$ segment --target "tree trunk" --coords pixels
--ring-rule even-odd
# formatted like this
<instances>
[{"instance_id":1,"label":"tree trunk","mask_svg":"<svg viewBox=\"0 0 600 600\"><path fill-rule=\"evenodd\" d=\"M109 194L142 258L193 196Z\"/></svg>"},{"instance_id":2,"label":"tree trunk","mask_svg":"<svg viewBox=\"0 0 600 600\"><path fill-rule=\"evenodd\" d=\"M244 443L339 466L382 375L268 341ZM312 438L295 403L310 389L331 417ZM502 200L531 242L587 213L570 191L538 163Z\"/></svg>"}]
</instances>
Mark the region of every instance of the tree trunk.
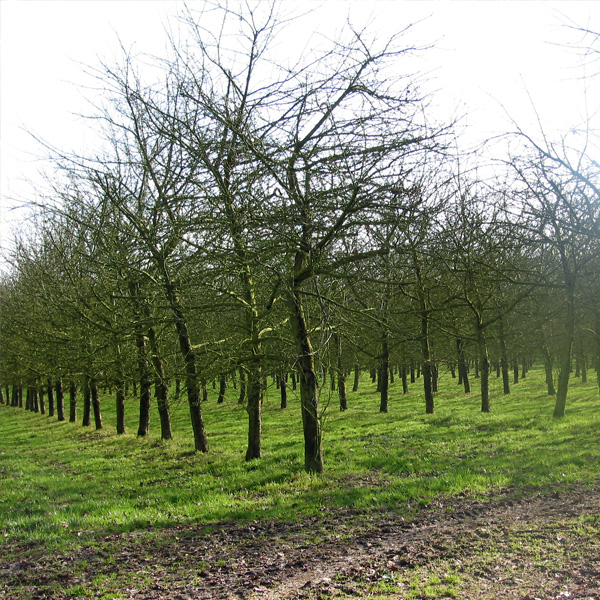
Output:
<instances>
[{"instance_id":1,"label":"tree trunk","mask_svg":"<svg viewBox=\"0 0 600 600\"><path fill-rule=\"evenodd\" d=\"M69 422L76 422L77 418L77 387L74 381L71 381L69 388L69 398L70 402L69 409Z\"/></svg>"},{"instance_id":2,"label":"tree trunk","mask_svg":"<svg viewBox=\"0 0 600 600\"><path fill-rule=\"evenodd\" d=\"M463 385L465 394L469 394L471 391L470 383L468 373L468 368L464 352L463 342L461 338L457 338L456 342L458 361L459 378L459 382Z\"/></svg>"},{"instance_id":3,"label":"tree trunk","mask_svg":"<svg viewBox=\"0 0 600 600\"><path fill-rule=\"evenodd\" d=\"M290 301L291 321L292 332L297 348L299 356L297 362L299 371L301 407L304 439L304 460L305 470L309 473L323 473L322 446L322 436L319 409L318 382L315 370L313 350L306 321L302 299L302 292L298 280L294 279ZM306 258L303 253L299 251L296 256L296 272L302 272Z\"/></svg>"},{"instance_id":4,"label":"tree trunk","mask_svg":"<svg viewBox=\"0 0 600 600\"><path fill-rule=\"evenodd\" d=\"M578 366L579 374L582 383L587 383L587 370L586 357L584 352L584 348L583 339L580 333L577 342L577 362Z\"/></svg>"},{"instance_id":5,"label":"tree trunk","mask_svg":"<svg viewBox=\"0 0 600 600\"><path fill-rule=\"evenodd\" d=\"M123 367L123 361L119 342L115 337L114 344L116 377L115 378L115 385L116 391L115 398L116 420L116 428L117 434L121 435L125 433L125 408L126 388L125 377Z\"/></svg>"},{"instance_id":6,"label":"tree trunk","mask_svg":"<svg viewBox=\"0 0 600 600\"><path fill-rule=\"evenodd\" d=\"M547 387L548 395L553 396L556 394L553 377L553 370L552 359L548 349L545 345L543 348L544 363L545 373L545 379Z\"/></svg>"},{"instance_id":7,"label":"tree trunk","mask_svg":"<svg viewBox=\"0 0 600 600\"><path fill-rule=\"evenodd\" d=\"M140 387L139 392L139 421L137 434L139 438L149 435L150 429L151 388L151 376L148 359L147 343L146 336L138 323L136 335L136 343L138 354L138 367Z\"/></svg>"},{"instance_id":8,"label":"tree trunk","mask_svg":"<svg viewBox=\"0 0 600 600\"><path fill-rule=\"evenodd\" d=\"M161 435L161 440L168 440L173 438L171 419L170 407L168 393L168 386L165 380L159 377L156 381L155 386L155 393L157 401L157 405L159 416Z\"/></svg>"},{"instance_id":9,"label":"tree trunk","mask_svg":"<svg viewBox=\"0 0 600 600\"><path fill-rule=\"evenodd\" d=\"M217 402L219 404L223 403L225 399L226 393L226 376L222 373L219 378L219 392Z\"/></svg>"},{"instance_id":10,"label":"tree trunk","mask_svg":"<svg viewBox=\"0 0 600 600\"><path fill-rule=\"evenodd\" d=\"M238 400L238 405L243 405L246 401L246 383L247 379L245 370L242 368L240 368L240 388Z\"/></svg>"},{"instance_id":11,"label":"tree trunk","mask_svg":"<svg viewBox=\"0 0 600 600\"><path fill-rule=\"evenodd\" d=\"M39 403L40 413L42 414L46 414L46 409L45 398L44 387L41 385L37 385L35 386L36 390L37 395L38 393L39 399Z\"/></svg>"},{"instance_id":12,"label":"tree trunk","mask_svg":"<svg viewBox=\"0 0 600 600\"><path fill-rule=\"evenodd\" d=\"M427 362L423 362L422 368L423 380L424 391L425 397L425 404L426 414L434 414L434 400L432 384L432 366L429 360Z\"/></svg>"},{"instance_id":13,"label":"tree trunk","mask_svg":"<svg viewBox=\"0 0 600 600\"><path fill-rule=\"evenodd\" d=\"M575 327L574 278L565 276L566 296L566 313L564 327L564 335L560 355L560 367L554 413L554 417L563 417L565 413L566 403L571 367L571 356Z\"/></svg>"},{"instance_id":14,"label":"tree trunk","mask_svg":"<svg viewBox=\"0 0 600 600\"><path fill-rule=\"evenodd\" d=\"M250 365L250 370L248 374L246 386L247 401L246 408L248 415L248 444L245 459L248 461L255 459L261 458L262 448L262 410L263 388L263 377L259 364ZM221 380L221 391L223 398L225 393L224 388L225 377L223 376Z\"/></svg>"},{"instance_id":15,"label":"tree trunk","mask_svg":"<svg viewBox=\"0 0 600 600\"><path fill-rule=\"evenodd\" d=\"M83 413L82 426L86 427L91 425L91 396L90 383L87 374L84 378L84 387L83 391L84 397L84 404Z\"/></svg>"},{"instance_id":16,"label":"tree trunk","mask_svg":"<svg viewBox=\"0 0 600 600\"><path fill-rule=\"evenodd\" d=\"M126 432L125 423L125 382L121 377L115 381L116 395L116 422L117 420L116 428L117 434L121 435Z\"/></svg>"},{"instance_id":17,"label":"tree trunk","mask_svg":"<svg viewBox=\"0 0 600 600\"><path fill-rule=\"evenodd\" d=\"M246 461L261 458L262 434L262 409L264 390L267 386L266 377L262 371L262 353L260 336L259 315L255 294L255 287L243 233L244 227L240 220L240 213L235 209L231 194L231 170L236 162L236 155L233 142L230 148L231 152L224 163L223 178L219 180L230 232L235 254L238 264L238 271L243 291L244 302L243 306L245 323L250 359L247 365L248 369L245 393L247 398L246 407L248 415L248 445L246 455ZM223 375L220 382L219 403L223 402L225 398L225 376ZM238 137L236 131L232 138ZM237 116L241 120L241 112Z\"/></svg>"},{"instance_id":18,"label":"tree trunk","mask_svg":"<svg viewBox=\"0 0 600 600\"><path fill-rule=\"evenodd\" d=\"M409 392L408 383L408 375L407 368L404 364L401 368L401 377L403 392L403 394L407 394Z\"/></svg>"},{"instance_id":19,"label":"tree trunk","mask_svg":"<svg viewBox=\"0 0 600 600\"><path fill-rule=\"evenodd\" d=\"M287 373L282 373L280 377L280 399L281 397L280 405L280 409L287 409L287 381L288 377Z\"/></svg>"},{"instance_id":20,"label":"tree trunk","mask_svg":"<svg viewBox=\"0 0 600 600\"><path fill-rule=\"evenodd\" d=\"M379 372L379 379L380 407L380 412L384 413L388 413L389 387L389 346L387 330L384 330L382 342Z\"/></svg>"},{"instance_id":21,"label":"tree trunk","mask_svg":"<svg viewBox=\"0 0 600 600\"><path fill-rule=\"evenodd\" d=\"M248 371L245 383L246 405L248 416L248 441L245 459L248 461L261 458L262 454L262 408L264 392L266 385L266 376L263 376L261 355L262 351L256 303L253 285L249 268L245 264L244 273L242 279L244 286L247 305L245 312L246 326L250 341L250 354L251 358L248 364ZM282 382L282 390L286 383Z\"/></svg>"},{"instance_id":22,"label":"tree trunk","mask_svg":"<svg viewBox=\"0 0 600 600\"><path fill-rule=\"evenodd\" d=\"M499 318L499 339L501 356L500 363L503 385L503 393L506 395L510 394L509 374L508 357L504 329L504 322L503 318Z\"/></svg>"},{"instance_id":23,"label":"tree trunk","mask_svg":"<svg viewBox=\"0 0 600 600\"><path fill-rule=\"evenodd\" d=\"M172 432L167 380L160 348L154 327L148 327L148 338L150 343L151 353L151 360L154 368L155 378L155 393L157 401L161 431L161 439L165 440L173 438Z\"/></svg>"},{"instance_id":24,"label":"tree trunk","mask_svg":"<svg viewBox=\"0 0 600 600\"><path fill-rule=\"evenodd\" d=\"M93 377L90 382L91 403L93 410L95 426L96 430L102 429L102 420L100 408L99 392L97 382Z\"/></svg>"},{"instance_id":25,"label":"tree trunk","mask_svg":"<svg viewBox=\"0 0 600 600\"><path fill-rule=\"evenodd\" d=\"M28 385L27 389L26 408L32 412L39 413L40 411L39 402L39 398L37 388L35 385Z\"/></svg>"},{"instance_id":26,"label":"tree trunk","mask_svg":"<svg viewBox=\"0 0 600 600\"><path fill-rule=\"evenodd\" d=\"M343 363L341 339L338 333L334 333L334 338L336 346L337 362L337 384L339 399L340 410L343 411L347 410L346 381L346 376ZM332 375L332 380L334 379Z\"/></svg>"},{"instance_id":27,"label":"tree trunk","mask_svg":"<svg viewBox=\"0 0 600 600\"><path fill-rule=\"evenodd\" d=\"M484 331L478 318L476 333L479 352L479 364L481 383L481 411L486 413L490 411L489 384L489 375L490 367L487 346Z\"/></svg>"},{"instance_id":28,"label":"tree trunk","mask_svg":"<svg viewBox=\"0 0 600 600\"><path fill-rule=\"evenodd\" d=\"M47 385L48 403L48 415L52 418L55 414L55 403L54 388L52 380L48 379Z\"/></svg>"},{"instance_id":29,"label":"tree trunk","mask_svg":"<svg viewBox=\"0 0 600 600\"><path fill-rule=\"evenodd\" d=\"M56 381L55 386L56 401L57 417L58 421L65 421L64 404L64 393L62 384L62 380L60 378Z\"/></svg>"},{"instance_id":30,"label":"tree trunk","mask_svg":"<svg viewBox=\"0 0 600 600\"><path fill-rule=\"evenodd\" d=\"M165 286L166 296L175 319L175 323L180 349L186 367L186 384L189 408L194 437L194 446L197 451L208 452L209 448L205 431L201 407L200 391L198 385L198 374L195 354L192 347L184 314L180 306L174 286L168 282Z\"/></svg>"},{"instance_id":31,"label":"tree trunk","mask_svg":"<svg viewBox=\"0 0 600 600\"><path fill-rule=\"evenodd\" d=\"M353 392L357 392L359 388L360 372L360 370L358 364L354 364L354 373L353 386L352 390Z\"/></svg>"},{"instance_id":32,"label":"tree trunk","mask_svg":"<svg viewBox=\"0 0 600 600\"><path fill-rule=\"evenodd\" d=\"M338 392L340 404L340 410L343 411L347 410L348 405L347 405L346 382L346 377L344 371L338 371Z\"/></svg>"},{"instance_id":33,"label":"tree trunk","mask_svg":"<svg viewBox=\"0 0 600 600\"><path fill-rule=\"evenodd\" d=\"M425 306L424 300L421 300L421 307L420 317L421 325L421 349L423 360L422 367L426 414L434 414L434 400L432 382L432 371L431 354L429 336L429 330L428 313Z\"/></svg>"}]
</instances>

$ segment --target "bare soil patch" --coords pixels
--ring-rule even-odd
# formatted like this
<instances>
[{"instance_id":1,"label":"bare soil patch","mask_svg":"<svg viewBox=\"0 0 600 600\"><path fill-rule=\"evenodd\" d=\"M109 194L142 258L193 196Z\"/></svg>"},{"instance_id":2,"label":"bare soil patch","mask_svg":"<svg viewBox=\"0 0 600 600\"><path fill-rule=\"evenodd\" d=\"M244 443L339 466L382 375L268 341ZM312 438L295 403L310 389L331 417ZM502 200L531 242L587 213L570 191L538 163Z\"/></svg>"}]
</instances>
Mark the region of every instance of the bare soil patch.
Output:
<instances>
[{"instance_id":1,"label":"bare soil patch","mask_svg":"<svg viewBox=\"0 0 600 600\"><path fill-rule=\"evenodd\" d=\"M542 490L506 490L479 501L465 496L439 500L410 514L400 506L395 512L360 513L351 510L328 513L296 523L275 522L221 523L210 526L184 526L161 530L112 535L83 541L71 553L46 553L43 548L6 543L0 547L0 598L7 600L29 600L83 598L169 600L265 600L349 598L457 598L542 600L553 599L600 599L600 482L592 486L553 487Z\"/></svg>"}]
</instances>

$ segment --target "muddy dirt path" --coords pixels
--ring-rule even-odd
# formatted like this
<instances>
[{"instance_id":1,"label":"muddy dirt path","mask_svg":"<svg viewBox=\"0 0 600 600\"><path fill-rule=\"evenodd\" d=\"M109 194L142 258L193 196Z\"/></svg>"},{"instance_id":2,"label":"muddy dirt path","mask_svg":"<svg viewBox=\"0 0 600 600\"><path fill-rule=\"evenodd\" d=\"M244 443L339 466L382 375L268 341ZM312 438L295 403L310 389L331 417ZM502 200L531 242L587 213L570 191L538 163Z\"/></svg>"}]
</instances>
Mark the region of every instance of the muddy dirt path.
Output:
<instances>
[{"instance_id":1,"label":"muddy dirt path","mask_svg":"<svg viewBox=\"0 0 600 600\"><path fill-rule=\"evenodd\" d=\"M410 522L403 522L397 515L384 516L335 552L328 544L322 549L326 557L309 557L299 570L290 573L271 589L251 595L252 600L276 600L290 598L362 597L374 587L368 584L385 578L398 580L397 598L402 598L411 591L398 574L417 573L424 581L433 574L453 572L459 574L454 591L460 598L510 598L529 599L600 598L600 497L597 489L574 488L567 490L556 488L518 497L509 490L482 503L457 498L428 507Z\"/></svg>"},{"instance_id":2,"label":"muddy dirt path","mask_svg":"<svg viewBox=\"0 0 600 600\"><path fill-rule=\"evenodd\" d=\"M384 597L402 598L448 597L488 599L600 599L600 483L592 487L576 486L524 491L506 490L480 502L464 497L441 500L422 509L409 519L402 516L403 511L371 514L342 510L298 523L256 522L248 524L222 523L209 527L184 526L161 530L107 536L91 541L83 540L74 552L46 554L42 548L13 544L0 548L0 598L8 600L62 600L68 598L109 598L133 600L273 600Z\"/></svg>"}]
</instances>

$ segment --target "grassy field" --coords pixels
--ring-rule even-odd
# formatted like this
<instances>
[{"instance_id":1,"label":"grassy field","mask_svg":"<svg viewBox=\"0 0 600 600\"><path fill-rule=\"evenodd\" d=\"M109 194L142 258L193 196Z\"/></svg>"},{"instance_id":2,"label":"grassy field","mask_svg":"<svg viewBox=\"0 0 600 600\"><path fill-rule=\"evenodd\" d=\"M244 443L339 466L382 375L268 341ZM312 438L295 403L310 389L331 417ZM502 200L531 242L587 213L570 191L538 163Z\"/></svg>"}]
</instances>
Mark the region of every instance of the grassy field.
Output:
<instances>
[{"instance_id":1,"label":"grassy field","mask_svg":"<svg viewBox=\"0 0 600 600\"><path fill-rule=\"evenodd\" d=\"M288 409L280 411L278 392L273 386L268 390L264 410L264 459L245 464L246 412L236 403L237 393L231 389L225 404L217 405L214 393L204 408L211 453L194 453L186 403L182 400L173 406L174 441L160 442L157 415L153 414L153 432L148 439L137 439L135 400L128 404L128 433L119 437L115 432L114 401L108 396L102 397L103 431L0 405L0 536L10 543L42 543L47 547L68 548L70 544L108 534L185 524L258 519L299 520L343 507L390 509L407 512L439 495L478 494L508 486L528 489L558 482L591 482L597 479L599 467L600 398L595 380L585 384L573 378L564 419L552 418L553 400L546 395L541 371L534 370L504 397L499 379L492 379L492 413L481 414L476 381L472 395L464 395L448 374L442 377L434 415L425 415L423 395L418 381L404 397L399 382L392 386L389 414L379 414L375 386L365 377L358 392L348 394L349 410L341 414L337 408L337 395L332 392L324 417L324 456L326 472L321 477L304 474L299 399L290 392Z\"/></svg>"}]
</instances>

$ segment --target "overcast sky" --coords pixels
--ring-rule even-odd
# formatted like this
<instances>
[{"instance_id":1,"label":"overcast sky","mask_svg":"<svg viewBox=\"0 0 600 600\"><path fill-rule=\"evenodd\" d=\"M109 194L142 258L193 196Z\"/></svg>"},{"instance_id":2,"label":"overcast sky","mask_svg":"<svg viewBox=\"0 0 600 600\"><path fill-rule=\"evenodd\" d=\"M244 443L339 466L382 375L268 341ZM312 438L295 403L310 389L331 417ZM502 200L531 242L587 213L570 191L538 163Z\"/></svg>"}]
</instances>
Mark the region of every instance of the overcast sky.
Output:
<instances>
[{"instance_id":1,"label":"overcast sky","mask_svg":"<svg viewBox=\"0 0 600 600\"><path fill-rule=\"evenodd\" d=\"M589 98L586 108L577 53L566 44L576 44L579 36L565 25L577 25L600 31L600 3L593 1L548 2L504 1L393 1L373 0L305 2L282 1L288 5L315 8L293 38L304 48L301 38L318 29L327 34L341 27L348 15L355 24L372 21L374 30L386 36L415 22L412 41L428 44L436 41L436 49L426 52L419 66L430 74L430 88L439 90L436 101L441 119L457 110L467 113L468 143L511 127L507 113L525 129L536 129L536 120L530 96L547 131L560 133L579 125L586 111L598 109L598 93ZM89 82L83 65L97 65L100 59L112 62L119 56L119 38L125 47L160 55L165 47L165 24L172 22L183 4L174 0L0 0L0 117L0 245L6 246L12 229L23 227L19 212L11 210L17 198L31 193L24 180L34 180L42 163L37 158L44 153L25 130L29 130L53 145L70 150L82 150L94 140L86 133L88 123L78 115L89 114Z\"/></svg>"}]
</instances>

